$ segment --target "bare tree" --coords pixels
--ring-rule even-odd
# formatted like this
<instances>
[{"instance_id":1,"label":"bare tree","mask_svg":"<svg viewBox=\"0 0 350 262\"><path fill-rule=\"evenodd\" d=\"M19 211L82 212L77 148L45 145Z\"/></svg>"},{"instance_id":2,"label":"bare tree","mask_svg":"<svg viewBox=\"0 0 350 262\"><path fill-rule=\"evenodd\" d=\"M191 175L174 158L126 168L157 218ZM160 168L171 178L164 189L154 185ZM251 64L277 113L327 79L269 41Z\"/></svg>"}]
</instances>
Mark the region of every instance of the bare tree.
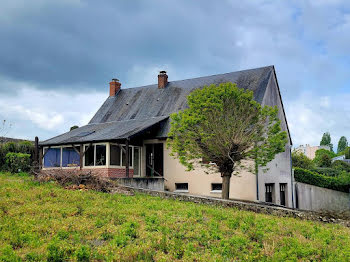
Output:
<instances>
[{"instance_id":1,"label":"bare tree","mask_svg":"<svg viewBox=\"0 0 350 262\"><path fill-rule=\"evenodd\" d=\"M7 122L8 121L4 120L1 122L0 129L0 142L4 142L4 138L8 133L10 130L12 126L12 124Z\"/></svg>"}]
</instances>

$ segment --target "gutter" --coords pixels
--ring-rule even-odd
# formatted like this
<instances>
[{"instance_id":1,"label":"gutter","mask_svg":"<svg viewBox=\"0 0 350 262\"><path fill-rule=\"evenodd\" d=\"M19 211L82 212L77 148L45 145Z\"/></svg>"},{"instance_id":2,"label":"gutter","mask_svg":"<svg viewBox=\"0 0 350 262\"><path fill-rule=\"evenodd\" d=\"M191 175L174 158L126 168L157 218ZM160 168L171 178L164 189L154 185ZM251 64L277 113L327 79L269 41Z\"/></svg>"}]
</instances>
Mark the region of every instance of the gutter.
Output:
<instances>
[{"instance_id":1,"label":"gutter","mask_svg":"<svg viewBox=\"0 0 350 262\"><path fill-rule=\"evenodd\" d=\"M292 208L295 208L294 203L294 192L293 177L293 172L292 157L292 149L291 151L292 145L290 145L290 150L289 148L290 154L290 162L291 178L291 188L292 192L291 190L292 196Z\"/></svg>"}]
</instances>

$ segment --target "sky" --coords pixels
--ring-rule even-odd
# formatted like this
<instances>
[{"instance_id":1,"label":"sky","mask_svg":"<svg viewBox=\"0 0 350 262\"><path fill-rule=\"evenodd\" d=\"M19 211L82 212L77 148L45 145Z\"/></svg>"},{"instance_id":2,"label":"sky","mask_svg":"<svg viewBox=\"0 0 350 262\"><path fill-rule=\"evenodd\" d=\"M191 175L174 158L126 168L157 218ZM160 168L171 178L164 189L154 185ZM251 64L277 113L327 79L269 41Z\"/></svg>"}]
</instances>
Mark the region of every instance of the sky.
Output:
<instances>
[{"instance_id":1,"label":"sky","mask_svg":"<svg viewBox=\"0 0 350 262\"><path fill-rule=\"evenodd\" d=\"M67 131L74 125L85 125L109 95L109 83L112 78L118 78L124 88L156 83L159 70L167 70L170 81L236 71L271 65L275 67L294 147L301 144L318 145L324 132L330 132L333 144L337 144L341 135L350 138L350 1L332 0L289 1L267 0L238 1L152 0L143 1L105 0L98 1L86 0L2 0L0 12L0 120L6 119L6 136L33 140L35 135L44 140Z\"/></svg>"}]
</instances>

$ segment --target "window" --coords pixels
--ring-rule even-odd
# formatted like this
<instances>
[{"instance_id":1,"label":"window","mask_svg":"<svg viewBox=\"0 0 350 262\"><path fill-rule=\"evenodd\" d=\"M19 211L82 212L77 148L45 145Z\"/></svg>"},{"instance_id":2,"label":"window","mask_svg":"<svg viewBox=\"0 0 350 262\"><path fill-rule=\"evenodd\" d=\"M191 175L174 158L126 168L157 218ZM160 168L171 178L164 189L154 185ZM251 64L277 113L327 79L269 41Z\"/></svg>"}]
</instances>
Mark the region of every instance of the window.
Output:
<instances>
[{"instance_id":1,"label":"window","mask_svg":"<svg viewBox=\"0 0 350 262\"><path fill-rule=\"evenodd\" d=\"M94 166L94 146L92 145L90 146L85 146L85 166Z\"/></svg>"},{"instance_id":2,"label":"window","mask_svg":"<svg viewBox=\"0 0 350 262\"><path fill-rule=\"evenodd\" d=\"M134 165L134 175L140 175L140 148L136 147L134 149L134 157L133 161Z\"/></svg>"},{"instance_id":3,"label":"window","mask_svg":"<svg viewBox=\"0 0 350 262\"><path fill-rule=\"evenodd\" d=\"M273 196L274 184L265 184L265 202L271 202L272 204L273 200Z\"/></svg>"},{"instance_id":4,"label":"window","mask_svg":"<svg viewBox=\"0 0 350 262\"><path fill-rule=\"evenodd\" d=\"M80 165L80 153L78 153L80 149L79 145L77 148L76 146L77 151L72 147L63 147L62 150L62 167L75 167Z\"/></svg>"},{"instance_id":5,"label":"window","mask_svg":"<svg viewBox=\"0 0 350 262\"><path fill-rule=\"evenodd\" d=\"M122 166L126 166L126 146L123 146L123 150L124 149L122 152ZM129 166L132 166L132 147L129 147Z\"/></svg>"},{"instance_id":6,"label":"window","mask_svg":"<svg viewBox=\"0 0 350 262\"><path fill-rule=\"evenodd\" d=\"M102 166L106 165L106 145L96 145L95 148L96 153L96 157L95 166Z\"/></svg>"},{"instance_id":7,"label":"window","mask_svg":"<svg viewBox=\"0 0 350 262\"><path fill-rule=\"evenodd\" d=\"M110 147L110 165L114 166L125 167L126 165L126 152L123 152L127 149L125 145L121 145L111 144ZM141 150L139 147L131 146L129 146L129 167L135 168L134 169L134 175L139 175L140 170Z\"/></svg>"},{"instance_id":8,"label":"window","mask_svg":"<svg viewBox=\"0 0 350 262\"><path fill-rule=\"evenodd\" d=\"M111 144L110 147L110 165L120 166L121 162L121 150L120 146Z\"/></svg>"},{"instance_id":9,"label":"window","mask_svg":"<svg viewBox=\"0 0 350 262\"><path fill-rule=\"evenodd\" d=\"M175 183L175 187L176 191L181 191L185 192L184 191L188 192L188 183Z\"/></svg>"},{"instance_id":10,"label":"window","mask_svg":"<svg viewBox=\"0 0 350 262\"><path fill-rule=\"evenodd\" d=\"M281 183L280 186L280 205L284 205L285 207L286 203L286 190L287 184L285 183Z\"/></svg>"},{"instance_id":11,"label":"window","mask_svg":"<svg viewBox=\"0 0 350 262\"><path fill-rule=\"evenodd\" d=\"M106 145L104 144L99 144L95 145L91 145L91 146L86 145L85 148L86 152L85 153L85 166L105 166L106 164Z\"/></svg>"},{"instance_id":12,"label":"window","mask_svg":"<svg viewBox=\"0 0 350 262\"><path fill-rule=\"evenodd\" d=\"M44 153L44 167L60 167L61 165L61 148L47 148Z\"/></svg>"},{"instance_id":13,"label":"window","mask_svg":"<svg viewBox=\"0 0 350 262\"><path fill-rule=\"evenodd\" d=\"M213 191L216 192L214 191L221 192L222 190L222 183L212 183L211 186L211 191Z\"/></svg>"}]
</instances>

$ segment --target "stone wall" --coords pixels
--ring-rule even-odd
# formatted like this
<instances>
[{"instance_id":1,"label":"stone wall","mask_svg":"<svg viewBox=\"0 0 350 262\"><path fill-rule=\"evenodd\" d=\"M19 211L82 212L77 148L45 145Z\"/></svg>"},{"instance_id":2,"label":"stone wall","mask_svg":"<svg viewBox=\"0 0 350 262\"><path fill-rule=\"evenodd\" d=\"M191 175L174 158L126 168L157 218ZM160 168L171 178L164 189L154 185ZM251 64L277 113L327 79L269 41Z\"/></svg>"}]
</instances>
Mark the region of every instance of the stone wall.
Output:
<instances>
[{"instance_id":1,"label":"stone wall","mask_svg":"<svg viewBox=\"0 0 350 262\"><path fill-rule=\"evenodd\" d=\"M156 178L154 177L150 178L142 177L138 178L134 177L136 178L119 178L115 180L117 180L119 184L136 188L147 189L153 190L164 191L164 178Z\"/></svg>"},{"instance_id":2,"label":"stone wall","mask_svg":"<svg viewBox=\"0 0 350 262\"><path fill-rule=\"evenodd\" d=\"M298 208L303 210L322 211L344 213L350 213L350 194L333 190L328 189L319 187L311 185L298 182L295 183L296 193Z\"/></svg>"},{"instance_id":3,"label":"stone wall","mask_svg":"<svg viewBox=\"0 0 350 262\"><path fill-rule=\"evenodd\" d=\"M138 192L145 193L150 195L168 199L173 199L181 201L191 202L210 205L221 206L231 208L237 208L243 210L266 214L271 215L287 217L292 217L302 219L325 222L330 223L335 223L350 227L350 220L346 220L334 218L328 215L316 212L295 210L295 209L272 206L261 204L257 202L247 202L232 200L225 200L217 198L200 196L191 195L172 192L151 190L147 189L143 189L131 187L126 187Z\"/></svg>"}]
</instances>

